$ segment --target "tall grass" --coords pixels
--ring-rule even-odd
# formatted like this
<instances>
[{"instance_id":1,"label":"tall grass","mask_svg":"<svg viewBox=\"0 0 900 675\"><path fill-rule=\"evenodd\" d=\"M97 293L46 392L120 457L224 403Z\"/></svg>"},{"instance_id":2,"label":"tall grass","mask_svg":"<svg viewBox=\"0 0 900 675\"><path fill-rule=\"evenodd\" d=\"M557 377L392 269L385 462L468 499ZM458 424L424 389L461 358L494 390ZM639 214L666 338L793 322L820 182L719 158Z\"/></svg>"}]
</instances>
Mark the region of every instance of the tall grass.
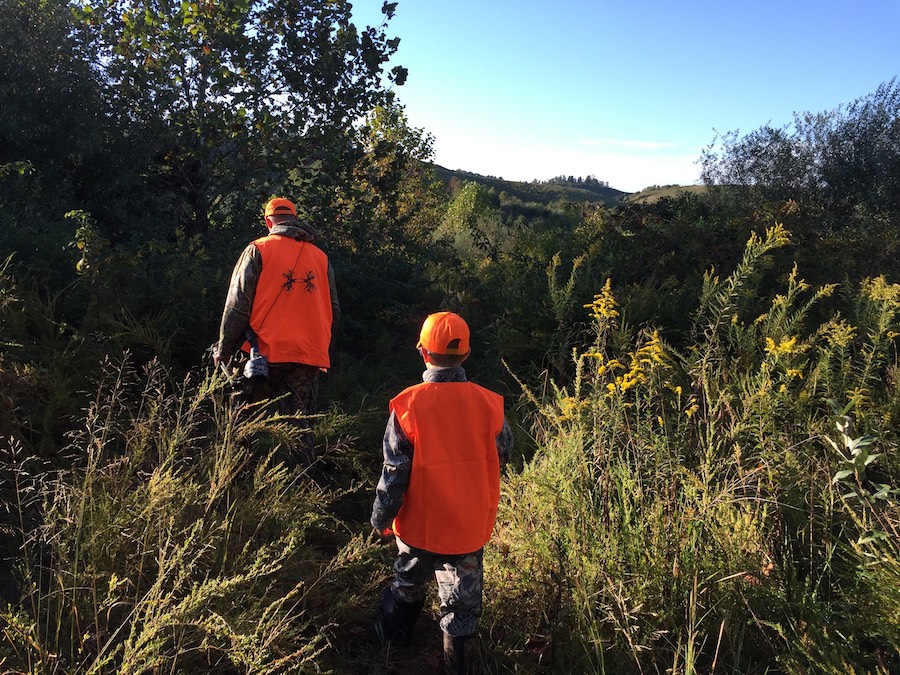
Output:
<instances>
[{"instance_id":1,"label":"tall grass","mask_svg":"<svg viewBox=\"0 0 900 675\"><path fill-rule=\"evenodd\" d=\"M486 552L486 587L480 661L483 672L635 673L888 673L900 671L900 459L897 455L900 385L897 350L900 286L875 277L854 288L809 288L796 268L784 271L782 292L762 299L755 286L772 253L790 240L782 226L750 239L733 273L708 272L684 348L652 326L630 327L608 279L587 310L594 339L573 352L574 379L523 390L532 414L535 457L506 475L495 537ZM297 440L293 421L252 407L234 408L221 378L210 374L174 382L156 361L140 369L127 360L107 362L64 450L46 462L6 399L0 397L0 554L16 561L15 588L0 588L0 671L15 673L183 673L382 672L391 660L410 673L431 668L438 637L424 627L415 652L380 652L371 644L370 613L393 551L363 539L379 456L345 439L361 432L362 419L333 407L318 425L329 465L321 484L281 464L281 447ZM9 329L21 318L15 293L0 293L0 323ZM0 382L16 383L21 365L0 359ZM571 283L552 287L554 307L572 303ZM161 335L127 320L120 329L142 333L154 345ZM67 373L48 373L44 389L57 392ZM73 348L51 329L62 354Z\"/></svg>"},{"instance_id":2,"label":"tall grass","mask_svg":"<svg viewBox=\"0 0 900 675\"><path fill-rule=\"evenodd\" d=\"M163 369L153 363L141 374L126 361L107 364L93 400L67 450L74 459L72 468L52 470L33 466L18 440L2 439L4 501L17 516L11 529L18 542L19 601L0 610L0 671L36 673L250 672L265 673L315 671L330 646L332 625L356 612L362 601L353 589L365 588L372 575L372 546L328 513L330 505L343 492L321 488L302 472L291 472L276 460L280 443L294 441L291 421L250 409L232 410L221 378L211 375L172 384Z\"/></svg>"},{"instance_id":3,"label":"tall grass","mask_svg":"<svg viewBox=\"0 0 900 675\"><path fill-rule=\"evenodd\" d=\"M721 672L889 672L900 667L900 611L896 583L900 568L897 446L898 382L897 344L900 288L880 278L865 281L850 300L847 320L838 314L819 326L807 326L811 310L837 290L833 285L811 290L794 268L786 275L784 292L769 300L767 312L751 314L755 278L769 253L789 242L789 233L777 225L748 241L742 260L728 277L707 273L688 348L678 352L652 327L634 331L624 324L609 281L588 307L595 327L595 344L574 353L577 376L566 387L550 383L541 395L524 388L535 410L534 431L540 450L526 466L506 479L495 544L488 556L491 631L511 652L529 656L554 672L667 672L678 674ZM850 419L867 433L851 438Z\"/></svg>"}]
</instances>

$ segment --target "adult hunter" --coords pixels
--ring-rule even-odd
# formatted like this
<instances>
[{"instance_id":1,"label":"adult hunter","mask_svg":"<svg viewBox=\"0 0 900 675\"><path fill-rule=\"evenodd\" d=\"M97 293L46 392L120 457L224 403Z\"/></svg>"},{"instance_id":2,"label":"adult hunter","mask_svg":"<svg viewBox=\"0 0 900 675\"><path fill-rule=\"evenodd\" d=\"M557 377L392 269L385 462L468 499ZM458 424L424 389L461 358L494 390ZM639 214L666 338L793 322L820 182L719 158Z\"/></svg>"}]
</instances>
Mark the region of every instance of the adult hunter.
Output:
<instances>
[{"instance_id":1,"label":"adult hunter","mask_svg":"<svg viewBox=\"0 0 900 675\"><path fill-rule=\"evenodd\" d=\"M245 248L232 273L213 359L215 365L228 364L239 351L261 354L268 362L268 377L263 361L261 370L256 368L257 359L251 362L250 383L246 398L248 403L277 398L277 410L280 414L307 416L316 413L319 378L331 365L330 354L334 330L340 316L333 269L326 254L314 244L318 234L307 222L298 219L295 205L287 199L279 197L270 200L264 207L264 221L269 233L253 241ZM308 420L298 420L302 439L298 447L290 448L291 459L295 464L309 466L315 461L314 439Z\"/></svg>"}]
</instances>

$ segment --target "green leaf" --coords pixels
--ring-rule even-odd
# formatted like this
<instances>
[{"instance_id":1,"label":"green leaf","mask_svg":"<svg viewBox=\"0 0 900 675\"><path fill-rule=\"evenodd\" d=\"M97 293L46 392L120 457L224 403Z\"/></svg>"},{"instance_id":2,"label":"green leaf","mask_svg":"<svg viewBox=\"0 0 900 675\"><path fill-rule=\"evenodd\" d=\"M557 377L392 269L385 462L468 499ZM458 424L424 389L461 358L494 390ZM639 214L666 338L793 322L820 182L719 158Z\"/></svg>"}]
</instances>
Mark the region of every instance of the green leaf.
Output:
<instances>
[{"instance_id":1,"label":"green leaf","mask_svg":"<svg viewBox=\"0 0 900 675\"><path fill-rule=\"evenodd\" d=\"M896 495L900 494L900 490L892 488L886 484L877 484L878 490L872 495L873 499L885 501Z\"/></svg>"},{"instance_id":2,"label":"green leaf","mask_svg":"<svg viewBox=\"0 0 900 675\"><path fill-rule=\"evenodd\" d=\"M863 465L867 466L880 457L884 453L876 453L868 456L865 461Z\"/></svg>"},{"instance_id":3,"label":"green leaf","mask_svg":"<svg viewBox=\"0 0 900 675\"><path fill-rule=\"evenodd\" d=\"M836 484L838 481L842 480L847 477L854 474L856 472L853 470L841 470L836 473L832 480L832 484Z\"/></svg>"},{"instance_id":4,"label":"green leaf","mask_svg":"<svg viewBox=\"0 0 900 675\"><path fill-rule=\"evenodd\" d=\"M865 448L871 445L876 441L877 441L877 437L870 435L866 435L852 440L848 448L856 455L857 448Z\"/></svg>"},{"instance_id":5,"label":"green leaf","mask_svg":"<svg viewBox=\"0 0 900 675\"><path fill-rule=\"evenodd\" d=\"M864 533L858 538L857 543L859 545L863 545L871 543L875 541L886 540L891 537L883 531L875 530Z\"/></svg>"}]
</instances>

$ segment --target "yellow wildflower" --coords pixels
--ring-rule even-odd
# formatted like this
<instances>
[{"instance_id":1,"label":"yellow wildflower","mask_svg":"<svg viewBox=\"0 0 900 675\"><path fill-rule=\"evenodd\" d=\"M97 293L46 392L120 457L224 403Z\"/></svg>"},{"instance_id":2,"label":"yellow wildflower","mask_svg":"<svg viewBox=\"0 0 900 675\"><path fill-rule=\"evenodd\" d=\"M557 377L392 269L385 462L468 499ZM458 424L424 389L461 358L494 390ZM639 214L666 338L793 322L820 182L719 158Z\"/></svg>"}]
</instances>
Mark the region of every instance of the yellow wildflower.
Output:
<instances>
[{"instance_id":1,"label":"yellow wildflower","mask_svg":"<svg viewBox=\"0 0 900 675\"><path fill-rule=\"evenodd\" d=\"M842 320L831 320L823 326L827 341L830 346L844 348L848 347L855 338L857 329L853 326Z\"/></svg>"},{"instance_id":2,"label":"yellow wildflower","mask_svg":"<svg viewBox=\"0 0 900 675\"><path fill-rule=\"evenodd\" d=\"M799 272L797 263L795 262L791 272L789 275L789 284L792 285L797 284L797 289L801 291L805 291L809 289L809 284L801 279L797 282Z\"/></svg>"},{"instance_id":3,"label":"yellow wildflower","mask_svg":"<svg viewBox=\"0 0 900 675\"><path fill-rule=\"evenodd\" d=\"M665 352L658 331L654 330L648 342L636 351L635 357L638 361L649 364L665 364Z\"/></svg>"},{"instance_id":4,"label":"yellow wildflower","mask_svg":"<svg viewBox=\"0 0 900 675\"><path fill-rule=\"evenodd\" d=\"M796 378L803 379L804 375L802 370L798 369L787 369L787 375L792 378Z\"/></svg>"},{"instance_id":5,"label":"yellow wildflower","mask_svg":"<svg viewBox=\"0 0 900 675\"><path fill-rule=\"evenodd\" d=\"M617 309L618 305L611 290L611 279L608 277L600 293L596 294L592 303L583 306L591 310L591 315L595 320L599 322L605 319L613 319L620 315Z\"/></svg>"},{"instance_id":6,"label":"yellow wildflower","mask_svg":"<svg viewBox=\"0 0 900 675\"><path fill-rule=\"evenodd\" d=\"M827 284L821 287L817 293L817 297L828 297L832 296L834 292L837 288L838 284L831 283L833 284Z\"/></svg>"},{"instance_id":7,"label":"yellow wildflower","mask_svg":"<svg viewBox=\"0 0 900 675\"><path fill-rule=\"evenodd\" d=\"M889 284L883 275L871 279L864 279L861 284L863 294L870 299L876 301L884 302L892 306L900 306L900 284Z\"/></svg>"},{"instance_id":8,"label":"yellow wildflower","mask_svg":"<svg viewBox=\"0 0 900 675\"><path fill-rule=\"evenodd\" d=\"M560 413L558 417L558 421L565 421L569 420L582 409L589 405L589 401L581 400L571 396L566 396L559 400Z\"/></svg>"},{"instance_id":9,"label":"yellow wildflower","mask_svg":"<svg viewBox=\"0 0 900 675\"><path fill-rule=\"evenodd\" d=\"M870 396L869 397L870 392L867 387L860 387L848 390L847 395L848 401L854 401L858 407L863 407L871 403Z\"/></svg>"},{"instance_id":10,"label":"yellow wildflower","mask_svg":"<svg viewBox=\"0 0 900 675\"><path fill-rule=\"evenodd\" d=\"M783 337L777 345L771 337L766 337L766 346L765 351L769 354L775 356L795 354L802 352L804 348L797 344L798 339L796 335L791 337Z\"/></svg>"}]
</instances>

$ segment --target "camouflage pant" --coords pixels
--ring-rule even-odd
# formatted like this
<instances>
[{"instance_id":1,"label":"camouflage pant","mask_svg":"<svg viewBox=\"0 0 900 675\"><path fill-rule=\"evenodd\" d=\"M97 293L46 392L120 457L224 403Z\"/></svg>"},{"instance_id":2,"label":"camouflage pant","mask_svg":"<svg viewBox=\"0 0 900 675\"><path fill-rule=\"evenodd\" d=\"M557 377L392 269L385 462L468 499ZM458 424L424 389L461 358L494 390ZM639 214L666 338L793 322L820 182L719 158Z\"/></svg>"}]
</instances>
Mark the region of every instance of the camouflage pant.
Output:
<instances>
[{"instance_id":1,"label":"camouflage pant","mask_svg":"<svg viewBox=\"0 0 900 675\"><path fill-rule=\"evenodd\" d=\"M283 415L311 415L317 412L318 387L320 371L318 367L293 363L269 363L269 376L267 380L255 383L241 396L246 403L255 403L273 398L271 412ZM302 439L299 447L293 447L289 449L292 461L299 465L310 466L315 460L314 438L309 420L291 420L291 424L296 426Z\"/></svg>"},{"instance_id":2,"label":"camouflage pant","mask_svg":"<svg viewBox=\"0 0 900 675\"><path fill-rule=\"evenodd\" d=\"M477 625L477 619L482 613L483 550L461 555L440 555L409 546L396 537L399 553L394 565L394 578L391 588L397 598L406 602L423 601L432 572L437 582L441 614L440 627L446 633L455 637L474 635Z\"/></svg>"}]
</instances>

